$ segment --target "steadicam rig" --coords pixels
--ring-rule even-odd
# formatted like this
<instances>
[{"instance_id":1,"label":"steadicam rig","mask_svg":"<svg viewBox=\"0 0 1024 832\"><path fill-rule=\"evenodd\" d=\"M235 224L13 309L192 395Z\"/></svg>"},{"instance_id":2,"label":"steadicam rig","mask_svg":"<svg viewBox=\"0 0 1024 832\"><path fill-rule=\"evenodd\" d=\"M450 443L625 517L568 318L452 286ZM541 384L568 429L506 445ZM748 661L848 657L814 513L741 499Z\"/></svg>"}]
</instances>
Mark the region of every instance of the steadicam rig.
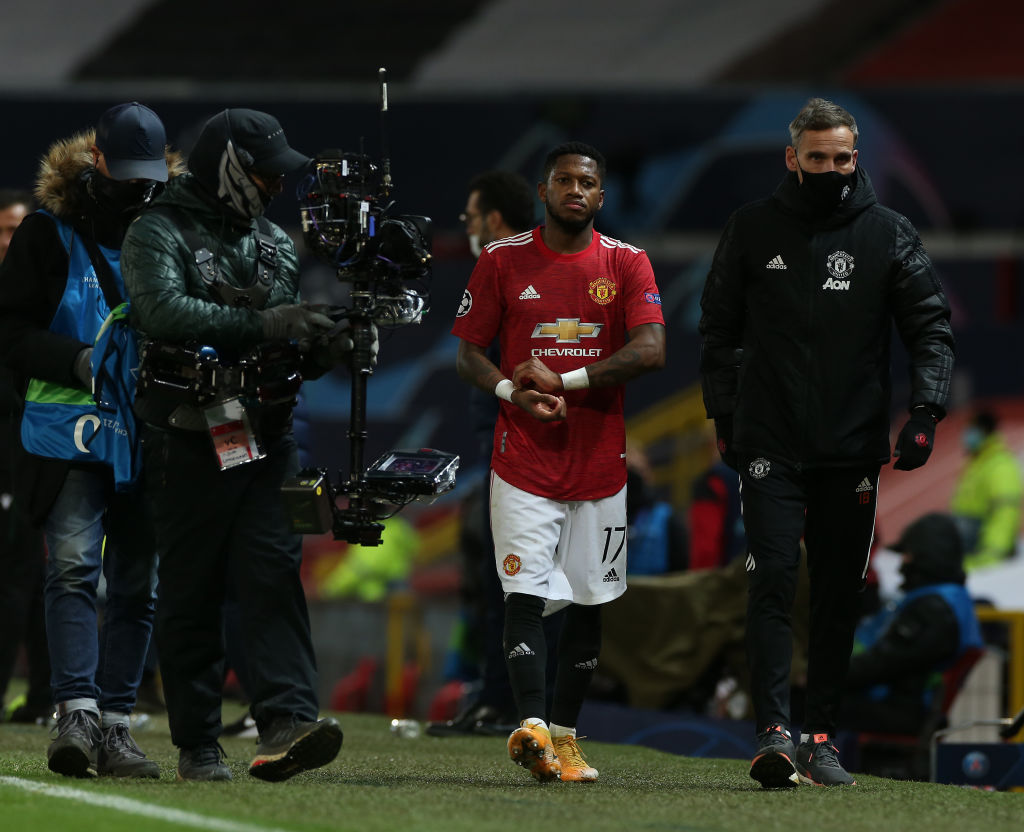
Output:
<instances>
[{"instance_id":1,"label":"steadicam rig","mask_svg":"<svg viewBox=\"0 0 1024 832\"><path fill-rule=\"evenodd\" d=\"M418 322L428 309L431 268L431 220L423 216L388 216L391 207L390 188L383 181L382 168L365 155L327 149L316 156L310 173L301 182L298 189L303 237L309 250L334 267L339 280L353 283L353 310L370 317L378 325L401 325Z\"/></svg>"},{"instance_id":2,"label":"steadicam rig","mask_svg":"<svg viewBox=\"0 0 1024 832\"><path fill-rule=\"evenodd\" d=\"M350 472L335 490L323 469L307 469L282 489L296 531L307 533L333 532L334 538L364 545L380 544L383 522L413 500L431 502L454 487L459 456L426 448L387 452L364 471L363 454L366 437L366 385L373 372L373 326L384 327L418 323L429 308L431 221L426 216L390 216L392 183L386 145L387 88L384 69L380 69L383 158L379 165L363 154L328 149L317 155L297 190L304 241L311 252L335 268L338 280L349 285L350 305L335 307L330 315L337 320L349 320L354 347L351 355ZM347 496L347 507L339 508L335 498Z\"/></svg>"}]
</instances>

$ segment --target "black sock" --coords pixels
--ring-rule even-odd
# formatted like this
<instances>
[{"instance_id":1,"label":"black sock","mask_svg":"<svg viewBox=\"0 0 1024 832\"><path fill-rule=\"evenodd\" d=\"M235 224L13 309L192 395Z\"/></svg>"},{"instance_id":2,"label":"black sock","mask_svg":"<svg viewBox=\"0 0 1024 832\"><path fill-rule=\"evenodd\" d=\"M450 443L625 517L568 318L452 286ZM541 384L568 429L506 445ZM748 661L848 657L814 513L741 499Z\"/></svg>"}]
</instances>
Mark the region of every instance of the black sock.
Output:
<instances>
[{"instance_id":1,"label":"black sock","mask_svg":"<svg viewBox=\"0 0 1024 832\"><path fill-rule=\"evenodd\" d=\"M582 606L574 604L568 608L559 643L559 657L550 722L568 728L576 727L580 710L596 667L601 645L601 621L599 605Z\"/></svg>"},{"instance_id":2,"label":"black sock","mask_svg":"<svg viewBox=\"0 0 1024 832\"><path fill-rule=\"evenodd\" d=\"M544 598L512 592L505 601L505 622L503 638L506 665L520 721L530 717L546 718L545 697L545 671L547 648L542 622L542 614L545 603Z\"/></svg>"}]
</instances>

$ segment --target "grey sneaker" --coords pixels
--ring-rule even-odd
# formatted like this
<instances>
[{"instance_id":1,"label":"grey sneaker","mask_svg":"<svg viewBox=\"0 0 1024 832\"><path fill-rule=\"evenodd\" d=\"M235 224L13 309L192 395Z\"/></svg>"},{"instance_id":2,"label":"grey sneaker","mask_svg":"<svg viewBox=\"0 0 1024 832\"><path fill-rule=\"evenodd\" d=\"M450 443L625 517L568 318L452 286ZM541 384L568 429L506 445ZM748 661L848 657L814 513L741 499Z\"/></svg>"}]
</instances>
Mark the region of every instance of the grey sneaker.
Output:
<instances>
[{"instance_id":1,"label":"grey sneaker","mask_svg":"<svg viewBox=\"0 0 1024 832\"><path fill-rule=\"evenodd\" d=\"M232 781L231 771L223 761L225 754L219 743L212 742L189 748L181 748L179 752L179 759L176 778L179 781Z\"/></svg>"},{"instance_id":2,"label":"grey sneaker","mask_svg":"<svg viewBox=\"0 0 1024 832\"><path fill-rule=\"evenodd\" d=\"M89 711L78 709L70 712L59 718L56 728L58 734L47 750L48 766L51 771L66 776L83 778L97 776L97 750L102 740L98 717Z\"/></svg>"},{"instance_id":3,"label":"grey sneaker","mask_svg":"<svg viewBox=\"0 0 1024 832\"><path fill-rule=\"evenodd\" d=\"M343 741L343 733L337 721L330 717L314 722L305 722L286 717L275 720L261 737L256 756L250 764L249 774L257 778L273 782L285 780L298 773L328 764L337 756Z\"/></svg>"},{"instance_id":4,"label":"grey sneaker","mask_svg":"<svg viewBox=\"0 0 1024 832\"><path fill-rule=\"evenodd\" d=\"M136 744L130 734L128 725L119 722L104 730L98 756L98 773L105 776L159 778L159 766L153 761L149 760Z\"/></svg>"},{"instance_id":5,"label":"grey sneaker","mask_svg":"<svg viewBox=\"0 0 1024 832\"><path fill-rule=\"evenodd\" d=\"M825 786L856 785L856 781L840 764L837 750L830 735L821 733L812 735L809 741L800 743L796 753L796 767L800 781L805 784Z\"/></svg>"},{"instance_id":6,"label":"grey sneaker","mask_svg":"<svg viewBox=\"0 0 1024 832\"><path fill-rule=\"evenodd\" d=\"M751 764L750 777L761 783L764 789L792 788L799 784L798 774L794 766L795 750L789 731L780 725L772 725L758 735L758 751Z\"/></svg>"}]
</instances>

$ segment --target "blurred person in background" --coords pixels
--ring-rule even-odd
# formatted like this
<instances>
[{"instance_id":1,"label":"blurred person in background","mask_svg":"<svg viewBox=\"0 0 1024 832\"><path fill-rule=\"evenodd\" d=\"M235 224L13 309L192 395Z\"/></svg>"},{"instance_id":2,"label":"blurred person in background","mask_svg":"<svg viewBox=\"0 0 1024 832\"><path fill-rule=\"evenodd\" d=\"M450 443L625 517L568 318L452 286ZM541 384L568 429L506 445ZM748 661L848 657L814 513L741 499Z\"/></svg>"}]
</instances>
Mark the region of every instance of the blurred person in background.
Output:
<instances>
[{"instance_id":1,"label":"blurred person in background","mask_svg":"<svg viewBox=\"0 0 1024 832\"><path fill-rule=\"evenodd\" d=\"M167 150L165 127L156 113L135 101L108 108L94 128L54 143L42 160L35 193L42 207L21 222L0 269L0 349L26 400L21 419L21 444L28 453L17 461L15 492L34 522L44 529L48 554L45 611L57 734L47 751L49 769L62 775L80 777L99 775L159 777L159 767L141 752L129 733L129 723L153 627L156 561L151 526L139 493L115 493L112 467L95 460L87 445L92 416L80 416L82 406L93 407L91 361L92 346L107 314L127 296L120 270L120 252L127 227L178 168L177 156ZM97 595L101 571L106 581L106 601L98 634Z\"/></svg>"},{"instance_id":2,"label":"blurred person in background","mask_svg":"<svg viewBox=\"0 0 1024 832\"><path fill-rule=\"evenodd\" d=\"M902 598L894 605L864 619L857 629L839 721L843 729L882 733L920 734L928 717L942 672L952 666L966 652L984 647L975 607L964 585L963 551L954 521L948 515L936 513L923 516L907 527L890 549L901 554Z\"/></svg>"},{"instance_id":3,"label":"blurred person in background","mask_svg":"<svg viewBox=\"0 0 1024 832\"><path fill-rule=\"evenodd\" d=\"M713 463L694 480L691 486L691 502L688 510L689 568L693 571L725 567L738 555L745 552L745 539L740 501L739 478L735 470L722 460L715 448ZM715 435L712 429L706 437L715 446Z\"/></svg>"},{"instance_id":4,"label":"blurred person in background","mask_svg":"<svg viewBox=\"0 0 1024 832\"><path fill-rule=\"evenodd\" d=\"M966 554L964 564L967 571L998 564L1016 553L1020 531L1022 488L1021 463L1007 445L1004 437L998 429L998 419L992 411L984 410L977 412L962 435L962 444L968 456L966 463L958 478L950 506Z\"/></svg>"},{"instance_id":5,"label":"blurred person in background","mask_svg":"<svg viewBox=\"0 0 1024 832\"><path fill-rule=\"evenodd\" d=\"M14 189L0 188L0 264L5 259L11 240L15 231L27 215L33 210L34 202L32 195L28 192Z\"/></svg>"},{"instance_id":6,"label":"blurred person in background","mask_svg":"<svg viewBox=\"0 0 1024 832\"><path fill-rule=\"evenodd\" d=\"M50 670L45 628L43 593L46 560L43 534L31 525L15 494L13 468L22 401L16 389L11 371L6 367L0 367L0 575L4 576L0 584L0 720L31 723L46 720L53 711L49 680ZM22 221L34 208L34 200L30 192L11 189L0 189L0 264L4 260L13 234ZM24 643L28 674L28 690L3 709L3 701L16 666L19 649Z\"/></svg>"},{"instance_id":7,"label":"blurred person in background","mask_svg":"<svg viewBox=\"0 0 1024 832\"><path fill-rule=\"evenodd\" d=\"M650 462L646 452L640 444L627 438L626 449L627 487L626 500L628 536L627 549L629 556L628 575L659 575L684 571L688 568L688 545L686 531L670 503L659 498L654 488Z\"/></svg>"},{"instance_id":8,"label":"blurred person in background","mask_svg":"<svg viewBox=\"0 0 1024 832\"><path fill-rule=\"evenodd\" d=\"M481 254L462 299L452 331L460 340L456 367L461 378L501 399L491 458L491 523L496 563L505 593L504 651L520 723L507 742L508 755L539 780L595 781L599 773L584 759L577 742L576 723L601 650L601 606L622 594L626 586L626 480L623 405L625 383L665 364L665 335L660 296L646 253L594 231L594 219L604 202L605 158L591 146L573 141L553 148L546 157L537 193L545 207L545 225L491 244ZM554 696L549 712L546 701L547 645L542 623L544 614L568 607L560 638ZM501 339L500 369L485 354L495 336Z\"/></svg>"},{"instance_id":9,"label":"blurred person in background","mask_svg":"<svg viewBox=\"0 0 1024 832\"><path fill-rule=\"evenodd\" d=\"M931 263L910 221L878 203L869 177L858 164L856 120L834 102L815 97L794 118L784 159L789 172L771 197L746 205L731 216L721 237L703 293L701 374L707 416L715 420L720 455L740 473L749 583L747 641L758 744L749 775L767 789L809 784L842 786L856 783L840 762L833 741L873 535L880 467L890 460L890 345L893 322L910 357L909 417L895 443L896 469L911 470L924 465L932 451L936 422L944 416L954 359L949 307ZM811 597L805 716L797 748L791 735L790 674L793 647L791 613L797 580L801 537L806 543Z\"/></svg>"}]
</instances>

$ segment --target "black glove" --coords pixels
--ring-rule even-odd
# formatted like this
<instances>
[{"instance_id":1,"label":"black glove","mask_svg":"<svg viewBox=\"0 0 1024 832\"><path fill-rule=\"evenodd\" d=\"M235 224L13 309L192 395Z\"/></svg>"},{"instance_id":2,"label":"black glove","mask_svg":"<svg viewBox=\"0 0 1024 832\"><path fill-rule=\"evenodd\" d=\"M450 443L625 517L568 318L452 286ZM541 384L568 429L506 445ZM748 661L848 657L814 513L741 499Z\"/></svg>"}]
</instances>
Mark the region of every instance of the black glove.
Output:
<instances>
[{"instance_id":1,"label":"black glove","mask_svg":"<svg viewBox=\"0 0 1024 832\"><path fill-rule=\"evenodd\" d=\"M310 338L329 331L334 327L334 323L329 317L303 304L277 306L259 311L264 337L269 340Z\"/></svg>"},{"instance_id":2,"label":"black glove","mask_svg":"<svg viewBox=\"0 0 1024 832\"><path fill-rule=\"evenodd\" d=\"M93 378L91 370L91 358L93 351L93 347L85 347L80 350L75 359L73 367L74 374L84 387L91 391L93 384Z\"/></svg>"},{"instance_id":3,"label":"black glove","mask_svg":"<svg viewBox=\"0 0 1024 832\"><path fill-rule=\"evenodd\" d=\"M321 336L313 342L311 349L316 363L329 369L348 362L354 347L351 330L346 329L329 336ZM371 341L369 348L371 367L376 366L379 347L377 325L370 323Z\"/></svg>"},{"instance_id":4,"label":"black glove","mask_svg":"<svg viewBox=\"0 0 1024 832\"><path fill-rule=\"evenodd\" d=\"M733 470L738 470L738 461L736 453L733 447L733 420L731 415L715 418L716 442L717 448L723 462Z\"/></svg>"},{"instance_id":5,"label":"black glove","mask_svg":"<svg viewBox=\"0 0 1024 832\"><path fill-rule=\"evenodd\" d=\"M893 468L900 470L911 470L921 467L928 459L934 446L935 425L937 421L926 406L917 406L911 410L911 416L900 432L896 442L894 454L897 458Z\"/></svg>"}]
</instances>

